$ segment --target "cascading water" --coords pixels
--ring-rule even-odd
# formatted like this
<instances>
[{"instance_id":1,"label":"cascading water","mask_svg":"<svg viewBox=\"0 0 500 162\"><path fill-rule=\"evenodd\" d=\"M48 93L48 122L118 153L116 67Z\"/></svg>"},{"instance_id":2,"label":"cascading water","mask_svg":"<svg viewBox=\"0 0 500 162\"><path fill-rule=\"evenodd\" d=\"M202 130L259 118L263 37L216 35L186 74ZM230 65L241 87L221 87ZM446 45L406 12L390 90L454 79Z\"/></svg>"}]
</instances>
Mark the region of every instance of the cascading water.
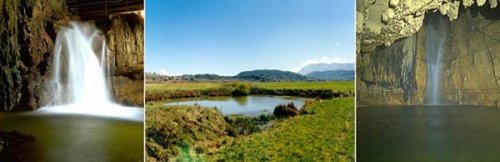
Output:
<instances>
[{"instance_id":1,"label":"cascading water","mask_svg":"<svg viewBox=\"0 0 500 162\"><path fill-rule=\"evenodd\" d=\"M429 18L430 20L425 27L426 31L425 44L426 49L427 69L427 85L426 90L425 103L435 105L441 104L441 94L440 87L441 81L442 59L444 44L447 34L448 24L448 20L444 17L440 15L430 15Z\"/></svg>"},{"instance_id":2,"label":"cascading water","mask_svg":"<svg viewBox=\"0 0 500 162\"><path fill-rule=\"evenodd\" d=\"M82 114L104 116L143 120L143 110L138 108L124 107L113 103L111 99L109 90L111 85L107 84L106 77L110 75L110 63L105 41L104 37L101 32L93 24L78 22L71 22L69 27L60 29L57 35L53 64L53 77L51 84L55 92L53 97L45 108L40 111L55 113L63 113Z\"/></svg>"}]
</instances>

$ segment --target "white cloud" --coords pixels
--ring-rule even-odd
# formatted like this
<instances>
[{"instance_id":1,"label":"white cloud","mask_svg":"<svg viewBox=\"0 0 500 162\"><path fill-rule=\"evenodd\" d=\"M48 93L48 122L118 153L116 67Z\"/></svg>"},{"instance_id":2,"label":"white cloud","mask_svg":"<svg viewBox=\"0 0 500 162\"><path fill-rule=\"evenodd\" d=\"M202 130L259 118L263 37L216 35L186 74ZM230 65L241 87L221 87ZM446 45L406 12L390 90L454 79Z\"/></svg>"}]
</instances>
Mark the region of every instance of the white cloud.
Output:
<instances>
[{"instance_id":1,"label":"white cloud","mask_svg":"<svg viewBox=\"0 0 500 162\"><path fill-rule=\"evenodd\" d=\"M298 72L304 67L312 64L327 63L325 64L336 63L351 63L351 62L340 59L336 57L333 57L323 56L319 58L317 58L309 59L303 62L298 66L292 69L293 72Z\"/></svg>"},{"instance_id":2,"label":"white cloud","mask_svg":"<svg viewBox=\"0 0 500 162\"><path fill-rule=\"evenodd\" d=\"M171 74L164 68L162 68L157 72L161 75L165 75L166 76Z\"/></svg>"}]
</instances>

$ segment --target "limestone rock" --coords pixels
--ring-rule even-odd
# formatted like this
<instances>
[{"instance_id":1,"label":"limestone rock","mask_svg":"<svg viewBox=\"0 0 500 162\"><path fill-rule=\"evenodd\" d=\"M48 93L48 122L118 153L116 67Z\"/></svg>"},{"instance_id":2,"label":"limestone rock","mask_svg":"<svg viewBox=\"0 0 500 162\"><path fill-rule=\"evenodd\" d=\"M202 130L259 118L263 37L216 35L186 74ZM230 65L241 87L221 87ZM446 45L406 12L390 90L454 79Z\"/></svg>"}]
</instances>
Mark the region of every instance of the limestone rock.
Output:
<instances>
[{"instance_id":1,"label":"limestone rock","mask_svg":"<svg viewBox=\"0 0 500 162\"><path fill-rule=\"evenodd\" d=\"M68 15L62 0L54 0L50 1L40 0L9 0L0 2L0 42L0 111L10 111L31 110L36 109L43 105L50 91L44 88L48 81L50 64L52 57L53 45L56 35L56 30L58 26L63 25L68 22Z\"/></svg>"},{"instance_id":2,"label":"limestone rock","mask_svg":"<svg viewBox=\"0 0 500 162\"><path fill-rule=\"evenodd\" d=\"M362 30L357 30L357 45L357 51L367 53L371 52L378 46L383 45L388 46L397 40L401 38L407 37L417 32L422 26L425 14L429 12L439 12L440 14L448 16L450 20L454 20L458 18L459 9L461 4L466 8L471 7L473 3L477 3L479 6L483 6L486 2L486 0L461 0L422 0L418 1L406 0L381 0L375 1L361 0L357 0L357 6L356 11L357 17L357 28ZM498 2L495 0L489 0L490 6L491 8L495 8Z\"/></svg>"},{"instance_id":3,"label":"limestone rock","mask_svg":"<svg viewBox=\"0 0 500 162\"><path fill-rule=\"evenodd\" d=\"M107 41L111 56L114 63L113 70L112 84L115 100L119 103L132 106L142 106L144 101L144 93L143 89L144 85L143 81L144 71L144 19L138 15L134 14L129 14L127 15L122 15L112 18L112 24L107 34Z\"/></svg>"},{"instance_id":4,"label":"limestone rock","mask_svg":"<svg viewBox=\"0 0 500 162\"><path fill-rule=\"evenodd\" d=\"M144 99L143 95L144 89L144 84L142 80L134 80L124 76L116 76L112 77L112 87L114 96L116 102L122 105L138 106L142 106L143 104Z\"/></svg>"}]
</instances>

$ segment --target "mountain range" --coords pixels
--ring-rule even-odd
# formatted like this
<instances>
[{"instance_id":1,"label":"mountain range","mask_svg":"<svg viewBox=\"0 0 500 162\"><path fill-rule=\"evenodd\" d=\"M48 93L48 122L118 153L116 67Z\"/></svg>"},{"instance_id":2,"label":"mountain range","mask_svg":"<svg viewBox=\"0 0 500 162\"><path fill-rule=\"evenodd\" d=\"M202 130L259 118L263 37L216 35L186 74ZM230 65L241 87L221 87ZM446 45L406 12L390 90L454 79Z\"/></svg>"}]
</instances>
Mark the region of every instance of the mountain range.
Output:
<instances>
[{"instance_id":1,"label":"mountain range","mask_svg":"<svg viewBox=\"0 0 500 162\"><path fill-rule=\"evenodd\" d=\"M318 81L341 80L354 80L355 73L354 68L354 64L352 63L343 64L335 63L327 64L321 63L319 64L312 64L304 67L297 73L289 71L275 70L257 70L245 71L241 72L234 76L223 76L215 74L202 74L188 75L174 76L164 77L168 80L189 80L193 81L222 80L232 80L268 82L291 81ZM149 74L151 75L146 75L147 77L154 78L156 74Z\"/></svg>"}]
</instances>

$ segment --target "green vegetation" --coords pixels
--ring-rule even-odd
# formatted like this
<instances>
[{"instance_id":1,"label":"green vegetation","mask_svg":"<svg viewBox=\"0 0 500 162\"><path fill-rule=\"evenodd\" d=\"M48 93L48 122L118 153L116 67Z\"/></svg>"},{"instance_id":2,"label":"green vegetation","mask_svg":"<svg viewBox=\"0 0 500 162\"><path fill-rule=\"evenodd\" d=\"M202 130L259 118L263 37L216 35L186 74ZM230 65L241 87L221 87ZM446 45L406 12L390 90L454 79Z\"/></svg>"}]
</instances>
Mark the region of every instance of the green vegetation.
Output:
<instances>
[{"instance_id":1,"label":"green vegetation","mask_svg":"<svg viewBox=\"0 0 500 162\"><path fill-rule=\"evenodd\" d=\"M234 96L248 96L250 94L251 90L251 88L249 84L240 84L233 90L232 90L231 94Z\"/></svg>"},{"instance_id":2,"label":"green vegetation","mask_svg":"<svg viewBox=\"0 0 500 162\"><path fill-rule=\"evenodd\" d=\"M193 151L197 154L208 154L214 151L229 140L227 133L228 126L220 112L215 109L204 108L197 106L186 106L164 107L156 105L148 105L146 113L146 134L147 138L146 141L147 161L162 161L177 160L174 158L193 158L191 151Z\"/></svg>"},{"instance_id":3,"label":"green vegetation","mask_svg":"<svg viewBox=\"0 0 500 162\"><path fill-rule=\"evenodd\" d=\"M309 105L314 114L310 115L304 115L288 119L277 123L271 128L260 133L254 134L240 140L235 141L232 145L223 148L214 155L209 157L209 161L221 159L225 159L228 161L354 161L354 102L353 98L346 98L344 99L335 99L323 101L317 101L313 104Z\"/></svg>"},{"instance_id":4,"label":"green vegetation","mask_svg":"<svg viewBox=\"0 0 500 162\"><path fill-rule=\"evenodd\" d=\"M273 115L278 118L280 118L291 117L300 115L300 113L298 109L297 109L293 103L292 101L291 103L285 104L281 104L276 106L274 110Z\"/></svg>"},{"instance_id":5,"label":"green vegetation","mask_svg":"<svg viewBox=\"0 0 500 162\"><path fill-rule=\"evenodd\" d=\"M348 92L353 92L354 90L354 82L352 81L331 81L327 82L270 82L252 83L252 85L262 88L267 89L305 89L303 90L310 89L330 89L335 91Z\"/></svg>"},{"instance_id":6,"label":"green vegetation","mask_svg":"<svg viewBox=\"0 0 500 162\"><path fill-rule=\"evenodd\" d=\"M146 85L146 101L157 101L183 98L187 98L207 96L228 96L235 95L233 96L250 95L281 95L302 97L319 98L326 99L334 97L350 97L354 96L354 85L352 81L326 82L236 82L218 82L204 83L194 82L174 83L156 84ZM252 89L248 93L248 88Z\"/></svg>"},{"instance_id":7,"label":"green vegetation","mask_svg":"<svg viewBox=\"0 0 500 162\"><path fill-rule=\"evenodd\" d=\"M245 71L241 72L233 78L237 79L254 82L256 81L261 82L273 82L294 81L319 81L316 79L312 78L296 73L288 71L274 70L255 70L251 71Z\"/></svg>"},{"instance_id":8,"label":"green vegetation","mask_svg":"<svg viewBox=\"0 0 500 162\"><path fill-rule=\"evenodd\" d=\"M250 71L244 71L240 73L235 76L222 76L214 74L199 74L193 75L171 76L165 76L153 73L147 73L146 78L149 82L153 82L172 81L170 80L179 81L198 81L202 82L213 81L236 81L259 82L273 82L296 81L319 81L321 80L311 77L305 76L301 74L288 71L276 70L254 70Z\"/></svg>"},{"instance_id":9,"label":"green vegetation","mask_svg":"<svg viewBox=\"0 0 500 162\"><path fill-rule=\"evenodd\" d=\"M149 92L158 92L157 96L173 95L170 97L193 96L241 95L267 92L268 93L288 95L292 93L313 95L322 94L350 94L340 98L329 98L325 100L308 100L300 111L300 116L279 119L272 115L263 115L256 117L248 117L236 115L224 116L216 109L193 106L161 106L159 102L149 102L146 107L147 161L165 160L174 161L306 161L354 161L354 101L352 92L354 88L353 82L284 82L274 83L236 82L196 83L155 84L147 86L147 101L162 101L157 98L148 99L152 96Z\"/></svg>"},{"instance_id":10,"label":"green vegetation","mask_svg":"<svg viewBox=\"0 0 500 162\"><path fill-rule=\"evenodd\" d=\"M351 81L355 79L355 71L353 70L336 70L332 71L316 71L306 74L306 76L323 80L335 80L344 81L351 80Z\"/></svg>"}]
</instances>

